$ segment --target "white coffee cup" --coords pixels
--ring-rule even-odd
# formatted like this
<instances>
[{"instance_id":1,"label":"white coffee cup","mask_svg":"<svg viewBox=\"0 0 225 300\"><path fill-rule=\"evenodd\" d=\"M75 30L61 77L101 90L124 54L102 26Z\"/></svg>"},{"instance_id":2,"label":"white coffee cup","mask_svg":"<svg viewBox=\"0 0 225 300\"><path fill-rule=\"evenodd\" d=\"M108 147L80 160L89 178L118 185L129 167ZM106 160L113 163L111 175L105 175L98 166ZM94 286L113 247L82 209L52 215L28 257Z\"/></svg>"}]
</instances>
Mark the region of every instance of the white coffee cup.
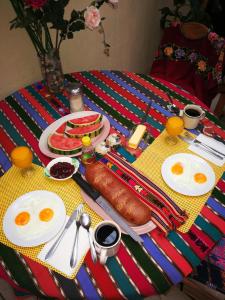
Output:
<instances>
[{"instance_id":1,"label":"white coffee cup","mask_svg":"<svg viewBox=\"0 0 225 300\"><path fill-rule=\"evenodd\" d=\"M101 222L95 227L93 236L95 248L100 262L101 264L105 264L107 260L107 258L115 255L118 251L120 245L121 239L121 230L119 226L114 222L112 221L106 220Z\"/></svg>"},{"instance_id":2,"label":"white coffee cup","mask_svg":"<svg viewBox=\"0 0 225 300\"><path fill-rule=\"evenodd\" d=\"M189 104L184 107L183 111L181 111L180 116L182 116L184 123L184 127L187 129L192 129L196 128L201 120L205 117L205 113L203 109L200 106L196 105Z\"/></svg>"}]
</instances>

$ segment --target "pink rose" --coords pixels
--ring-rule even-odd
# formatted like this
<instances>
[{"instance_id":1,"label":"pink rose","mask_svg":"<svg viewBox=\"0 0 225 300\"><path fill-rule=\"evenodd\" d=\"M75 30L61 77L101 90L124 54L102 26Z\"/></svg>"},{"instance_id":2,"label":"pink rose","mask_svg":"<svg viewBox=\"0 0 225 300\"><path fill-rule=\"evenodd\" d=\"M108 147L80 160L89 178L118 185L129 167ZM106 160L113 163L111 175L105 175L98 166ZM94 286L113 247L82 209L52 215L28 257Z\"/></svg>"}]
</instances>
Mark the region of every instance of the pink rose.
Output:
<instances>
[{"instance_id":1,"label":"pink rose","mask_svg":"<svg viewBox=\"0 0 225 300\"><path fill-rule=\"evenodd\" d=\"M210 32L208 35L208 39L211 41L214 41L218 39L218 35L214 32Z\"/></svg>"},{"instance_id":2,"label":"pink rose","mask_svg":"<svg viewBox=\"0 0 225 300\"><path fill-rule=\"evenodd\" d=\"M98 27L100 23L101 19L99 10L95 7L93 6L89 6L86 10L84 14L85 22L86 27L92 30Z\"/></svg>"},{"instance_id":3,"label":"pink rose","mask_svg":"<svg viewBox=\"0 0 225 300\"><path fill-rule=\"evenodd\" d=\"M47 0L25 0L26 5L27 5L33 8L34 9L39 9L41 8L46 4Z\"/></svg>"}]
</instances>

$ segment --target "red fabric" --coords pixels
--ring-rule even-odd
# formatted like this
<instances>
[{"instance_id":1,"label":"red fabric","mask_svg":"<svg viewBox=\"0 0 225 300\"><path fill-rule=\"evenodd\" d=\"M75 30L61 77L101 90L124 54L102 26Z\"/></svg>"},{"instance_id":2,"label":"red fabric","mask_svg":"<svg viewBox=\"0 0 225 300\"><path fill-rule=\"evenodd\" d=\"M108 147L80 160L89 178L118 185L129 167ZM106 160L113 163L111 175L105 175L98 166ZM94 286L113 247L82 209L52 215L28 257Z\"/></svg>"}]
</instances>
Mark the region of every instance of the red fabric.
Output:
<instances>
[{"instance_id":1,"label":"red fabric","mask_svg":"<svg viewBox=\"0 0 225 300\"><path fill-rule=\"evenodd\" d=\"M217 93L217 80L212 78L212 74L209 74L207 78L204 79L201 75L196 72L194 65L187 61L177 60L179 61L171 60L166 58L164 59L160 59L153 62L150 74L152 76L158 77L178 85L189 92L193 95L197 96L200 100L209 106L212 99ZM170 44L172 43L178 46L194 50L202 55L208 59L208 64L214 68L218 60L218 56L215 49L210 42L207 35L203 39L193 40L189 40L183 36L180 30L180 26L175 27L170 27L165 29L160 45Z\"/></svg>"}]
</instances>

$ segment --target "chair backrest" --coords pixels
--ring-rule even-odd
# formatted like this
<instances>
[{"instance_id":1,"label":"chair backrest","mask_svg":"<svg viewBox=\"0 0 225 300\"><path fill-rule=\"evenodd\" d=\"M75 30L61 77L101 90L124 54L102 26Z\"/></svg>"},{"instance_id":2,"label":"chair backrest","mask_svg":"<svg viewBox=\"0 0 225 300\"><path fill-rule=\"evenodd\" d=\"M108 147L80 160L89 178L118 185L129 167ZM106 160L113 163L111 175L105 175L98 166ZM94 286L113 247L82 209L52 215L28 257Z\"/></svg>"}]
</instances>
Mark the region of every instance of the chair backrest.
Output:
<instances>
[{"instance_id":1,"label":"chair backrest","mask_svg":"<svg viewBox=\"0 0 225 300\"><path fill-rule=\"evenodd\" d=\"M218 85L222 78L222 71L224 63L224 51L225 43L224 38L219 37L216 33L210 32L206 26L196 23L186 23L184 24L170 27L165 29L160 45L151 68L150 75L156 77L161 78L170 82L175 83L199 98L203 102L209 106L212 100L217 93Z\"/></svg>"}]
</instances>

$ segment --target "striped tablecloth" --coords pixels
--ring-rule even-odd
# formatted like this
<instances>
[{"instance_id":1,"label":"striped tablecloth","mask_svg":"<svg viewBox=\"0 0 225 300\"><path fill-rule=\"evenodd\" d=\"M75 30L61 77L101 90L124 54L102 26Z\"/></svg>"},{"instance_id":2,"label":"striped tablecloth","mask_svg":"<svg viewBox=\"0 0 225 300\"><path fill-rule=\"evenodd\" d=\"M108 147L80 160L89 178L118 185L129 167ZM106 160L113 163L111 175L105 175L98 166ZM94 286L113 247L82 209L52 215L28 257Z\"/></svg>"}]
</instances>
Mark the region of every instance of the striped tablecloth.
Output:
<instances>
[{"instance_id":1,"label":"striped tablecloth","mask_svg":"<svg viewBox=\"0 0 225 300\"><path fill-rule=\"evenodd\" d=\"M137 300L158 293L163 293L172 286L182 281L184 277L188 276L225 232L225 206L225 175L224 173L188 234L172 232L165 238L158 229L143 235L144 247L140 246L127 236L123 236L122 245L117 256L110 258L105 266L93 263L89 252L74 281L58 274L5 246L0 243L0 276L9 282L16 290L18 295L29 293L59 299L133 299ZM154 79L146 75L127 72L111 71L92 71L74 73L65 75L65 81L80 81L84 87L84 96L86 108L97 111L108 117L112 127L112 131L119 131L122 135L127 136L134 123L138 123L143 115L147 104L152 101L151 109L147 118L148 128L151 135L149 144L157 137L164 128L167 117L171 115L166 108L169 94L179 108L183 108L187 103L200 103L197 99L172 84ZM28 145L34 152L34 163L41 165L45 165L51 160L41 153L38 146L39 137L45 128L54 121L64 115L69 113L69 102L65 93L58 94L51 98L47 97L46 87L42 81L19 90L0 102L0 172L2 176L11 166L9 154L16 145ZM215 131L220 137L225 138L224 128L212 113L206 112L206 119L216 125ZM131 163L135 160L135 156L127 152L124 148L120 147L117 153ZM143 141L139 146L142 151L146 145Z\"/></svg>"}]
</instances>

